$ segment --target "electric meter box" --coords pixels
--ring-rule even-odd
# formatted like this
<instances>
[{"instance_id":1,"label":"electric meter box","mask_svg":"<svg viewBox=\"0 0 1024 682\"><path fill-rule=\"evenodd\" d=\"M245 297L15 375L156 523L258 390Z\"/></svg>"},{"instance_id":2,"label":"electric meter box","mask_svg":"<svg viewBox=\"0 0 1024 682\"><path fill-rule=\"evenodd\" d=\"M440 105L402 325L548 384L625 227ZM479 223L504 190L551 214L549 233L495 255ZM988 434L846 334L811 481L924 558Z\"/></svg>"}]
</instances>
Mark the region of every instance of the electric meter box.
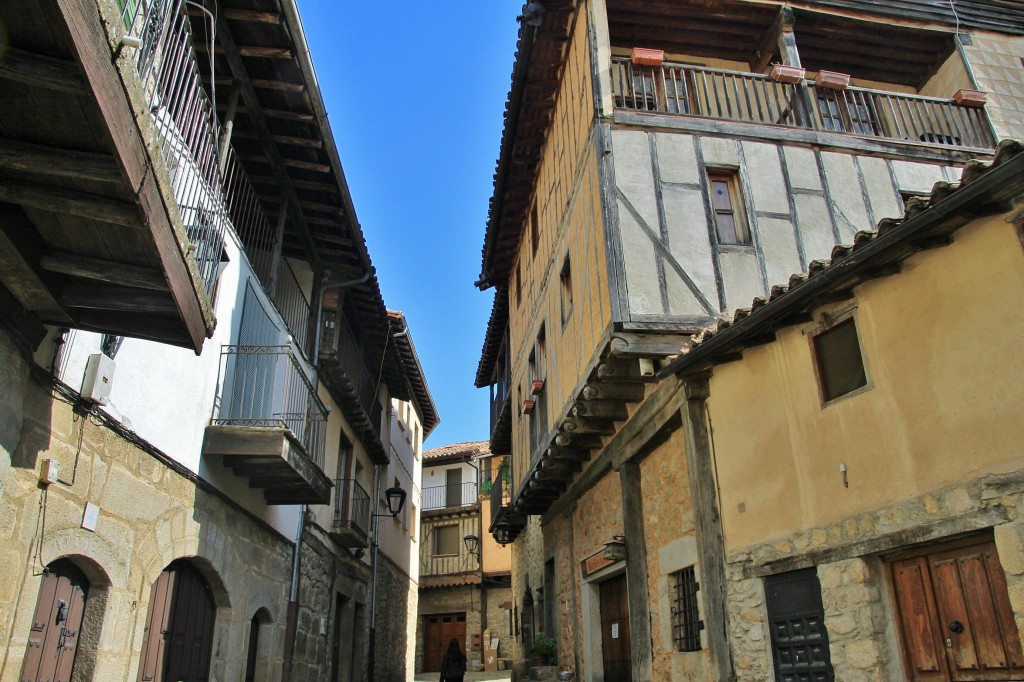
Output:
<instances>
[{"instance_id":1,"label":"electric meter box","mask_svg":"<svg viewBox=\"0 0 1024 682\"><path fill-rule=\"evenodd\" d=\"M107 404L112 384L112 378L115 366L114 361L105 354L97 353L89 356L86 367L81 393L83 399L96 404L103 405Z\"/></svg>"}]
</instances>

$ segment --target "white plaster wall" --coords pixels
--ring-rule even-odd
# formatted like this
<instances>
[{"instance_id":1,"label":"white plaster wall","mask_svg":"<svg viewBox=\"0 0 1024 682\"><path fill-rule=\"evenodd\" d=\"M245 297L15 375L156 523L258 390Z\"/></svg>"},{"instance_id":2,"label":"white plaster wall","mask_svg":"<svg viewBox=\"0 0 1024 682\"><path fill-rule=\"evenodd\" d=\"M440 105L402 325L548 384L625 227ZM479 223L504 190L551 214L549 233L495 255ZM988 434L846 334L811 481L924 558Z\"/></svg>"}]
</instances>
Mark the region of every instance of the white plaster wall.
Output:
<instances>
[{"instance_id":1,"label":"white plaster wall","mask_svg":"<svg viewBox=\"0 0 1024 682\"><path fill-rule=\"evenodd\" d=\"M418 582L419 570L419 512L422 502L419 485L422 475L420 456L422 428L414 428L419 424L417 412L410 403L392 399L390 414L390 462L384 470L384 476L380 486L380 496L398 480L398 484L407 494L406 504L397 520L381 518L378 538L380 550L405 572L414 582ZM386 504L380 513L386 513Z\"/></svg>"}]
</instances>

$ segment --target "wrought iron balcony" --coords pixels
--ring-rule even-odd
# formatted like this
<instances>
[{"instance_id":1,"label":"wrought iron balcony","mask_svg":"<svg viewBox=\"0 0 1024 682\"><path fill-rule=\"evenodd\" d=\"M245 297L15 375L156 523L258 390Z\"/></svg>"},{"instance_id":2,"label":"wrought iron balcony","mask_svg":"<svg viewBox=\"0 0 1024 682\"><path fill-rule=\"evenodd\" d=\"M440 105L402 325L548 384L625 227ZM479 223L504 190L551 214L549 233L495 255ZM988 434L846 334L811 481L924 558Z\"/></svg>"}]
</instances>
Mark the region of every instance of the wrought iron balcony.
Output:
<instances>
[{"instance_id":1,"label":"wrought iron balcony","mask_svg":"<svg viewBox=\"0 0 1024 682\"><path fill-rule=\"evenodd\" d=\"M330 532L341 545L351 548L366 548L369 544L368 540L370 531L371 515L370 497L364 488L354 479L335 479L335 500L333 524Z\"/></svg>"},{"instance_id":2,"label":"wrought iron balcony","mask_svg":"<svg viewBox=\"0 0 1024 682\"><path fill-rule=\"evenodd\" d=\"M428 487L422 489L422 511L474 506L478 503L477 484L472 482L458 484Z\"/></svg>"},{"instance_id":3,"label":"wrought iron balcony","mask_svg":"<svg viewBox=\"0 0 1024 682\"><path fill-rule=\"evenodd\" d=\"M793 84L777 82L765 75L668 63L656 67L635 65L628 59L614 58L612 74L615 105L619 109L855 135L912 144L981 151L994 150L995 138L983 110L958 105L954 100L920 96L851 86L841 90L819 87L811 80Z\"/></svg>"},{"instance_id":4,"label":"wrought iron balcony","mask_svg":"<svg viewBox=\"0 0 1024 682\"><path fill-rule=\"evenodd\" d=\"M268 504L329 504L331 481L323 474L324 448L327 410L319 398L305 368L289 346L223 346L219 378L219 401L204 437L203 454L222 456L224 464L240 475L249 477L251 487L262 488Z\"/></svg>"}]
</instances>

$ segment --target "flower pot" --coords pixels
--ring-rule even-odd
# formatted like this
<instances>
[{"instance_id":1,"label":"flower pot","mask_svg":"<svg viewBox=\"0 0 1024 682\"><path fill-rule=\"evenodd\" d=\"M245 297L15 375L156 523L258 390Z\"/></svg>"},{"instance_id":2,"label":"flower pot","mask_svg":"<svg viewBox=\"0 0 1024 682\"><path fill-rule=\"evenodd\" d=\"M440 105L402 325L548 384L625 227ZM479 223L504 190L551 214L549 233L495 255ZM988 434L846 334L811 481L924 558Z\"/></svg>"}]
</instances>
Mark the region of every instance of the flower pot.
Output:
<instances>
[{"instance_id":1,"label":"flower pot","mask_svg":"<svg viewBox=\"0 0 1024 682\"><path fill-rule=\"evenodd\" d=\"M532 387L531 391L533 395L537 395L542 392L545 384L544 380L536 379L532 381Z\"/></svg>"},{"instance_id":2,"label":"flower pot","mask_svg":"<svg viewBox=\"0 0 1024 682\"><path fill-rule=\"evenodd\" d=\"M823 70L819 71L815 79L815 84L820 87L841 90L849 86L850 82L850 75L841 73Z\"/></svg>"},{"instance_id":3,"label":"flower pot","mask_svg":"<svg viewBox=\"0 0 1024 682\"><path fill-rule=\"evenodd\" d=\"M961 88L953 96L954 101L960 106L978 108L983 107L987 99L987 93L971 89L967 89Z\"/></svg>"},{"instance_id":4,"label":"flower pot","mask_svg":"<svg viewBox=\"0 0 1024 682\"><path fill-rule=\"evenodd\" d=\"M535 406L535 401L527 399L528 400L524 400L523 407L523 413L529 415L533 410Z\"/></svg>"},{"instance_id":5,"label":"flower pot","mask_svg":"<svg viewBox=\"0 0 1024 682\"><path fill-rule=\"evenodd\" d=\"M631 59L633 63L637 65L660 66L664 60L664 51L656 49L634 47L631 52Z\"/></svg>"},{"instance_id":6,"label":"flower pot","mask_svg":"<svg viewBox=\"0 0 1024 682\"><path fill-rule=\"evenodd\" d=\"M772 80L782 83L789 83L793 84L801 82L805 77L806 72L805 68L781 64L773 64L769 75Z\"/></svg>"}]
</instances>

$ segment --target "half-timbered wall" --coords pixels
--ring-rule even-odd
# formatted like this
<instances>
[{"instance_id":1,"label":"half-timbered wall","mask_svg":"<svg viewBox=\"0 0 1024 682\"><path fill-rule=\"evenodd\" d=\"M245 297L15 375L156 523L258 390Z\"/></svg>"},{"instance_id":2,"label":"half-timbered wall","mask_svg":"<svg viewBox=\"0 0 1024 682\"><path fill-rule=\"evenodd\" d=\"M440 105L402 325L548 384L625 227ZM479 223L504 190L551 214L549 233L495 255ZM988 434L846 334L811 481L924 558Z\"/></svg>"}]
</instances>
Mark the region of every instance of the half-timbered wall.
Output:
<instances>
[{"instance_id":1,"label":"half-timbered wall","mask_svg":"<svg viewBox=\"0 0 1024 682\"><path fill-rule=\"evenodd\" d=\"M530 453L547 432L555 426L611 320L595 141L593 133L593 97L585 7L580 7L568 47L568 57L535 190L535 207L527 221L536 219L537 247L534 251L531 224L524 225L517 262L509 286L509 321L512 355L513 453ZM545 336L543 355L536 360L545 381L543 394L537 401L538 410L528 416L522 413L523 400L532 397L529 384L533 378L529 362L542 326ZM562 272L567 260L571 274L572 307L563 314ZM529 458L516 456L513 462L513 481L517 486L529 465Z\"/></svg>"},{"instance_id":2,"label":"half-timbered wall","mask_svg":"<svg viewBox=\"0 0 1024 682\"><path fill-rule=\"evenodd\" d=\"M614 248L626 278L619 285L620 317L628 328L695 328L721 312L749 306L753 298L768 293L772 285L786 282L791 274L806 271L811 260L827 258L836 243L851 243L856 231L874 226L881 218L902 216L901 193L928 193L935 181L956 179L953 169L910 161L894 160L764 142L667 132L619 129L612 132L618 229ZM742 205L751 233L751 246L719 244L715 234L708 182L708 170L735 171L740 186Z\"/></svg>"},{"instance_id":3,"label":"half-timbered wall","mask_svg":"<svg viewBox=\"0 0 1024 682\"><path fill-rule=\"evenodd\" d=\"M980 89L988 93L988 100L986 107L997 135L1000 139L1024 137L1024 38L976 32L971 37L971 44L964 49Z\"/></svg>"}]
</instances>

